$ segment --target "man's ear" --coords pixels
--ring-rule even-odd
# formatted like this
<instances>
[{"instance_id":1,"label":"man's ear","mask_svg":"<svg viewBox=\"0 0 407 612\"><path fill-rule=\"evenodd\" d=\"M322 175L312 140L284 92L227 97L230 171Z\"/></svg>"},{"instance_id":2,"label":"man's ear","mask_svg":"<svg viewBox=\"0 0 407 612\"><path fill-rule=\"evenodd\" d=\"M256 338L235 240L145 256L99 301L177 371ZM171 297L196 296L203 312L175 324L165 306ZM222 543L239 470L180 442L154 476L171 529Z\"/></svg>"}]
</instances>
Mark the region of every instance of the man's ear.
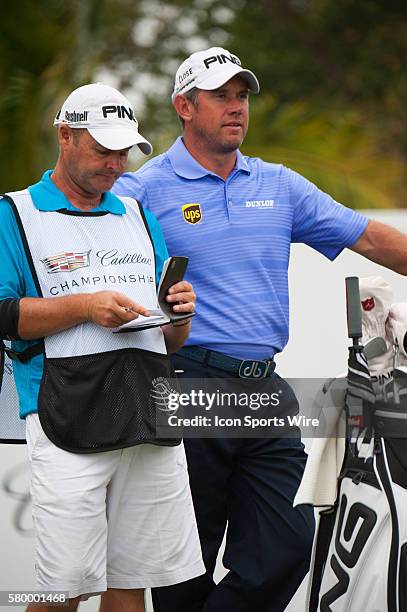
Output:
<instances>
[{"instance_id":1,"label":"man's ear","mask_svg":"<svg viewBox=\"0 0 407 612\"><path fill-rule=\"evenodd\" d=\"M192 120L192 109L194 108L194 104L183 95L177 95L173 103L175 109L178 115L186 123Z\"/></svg>"},{"instance_id":2,"label":"man's ear","mask_svg":"<svg viewBox=\"0 0 407 612\"><path fill-rule=\"evenodd\" d=\"M73 139L72 129L69 126L62 124L58 126L58 141L61 149L65 149L66 147L70 145Z\"/></svg>"}]
</instances>

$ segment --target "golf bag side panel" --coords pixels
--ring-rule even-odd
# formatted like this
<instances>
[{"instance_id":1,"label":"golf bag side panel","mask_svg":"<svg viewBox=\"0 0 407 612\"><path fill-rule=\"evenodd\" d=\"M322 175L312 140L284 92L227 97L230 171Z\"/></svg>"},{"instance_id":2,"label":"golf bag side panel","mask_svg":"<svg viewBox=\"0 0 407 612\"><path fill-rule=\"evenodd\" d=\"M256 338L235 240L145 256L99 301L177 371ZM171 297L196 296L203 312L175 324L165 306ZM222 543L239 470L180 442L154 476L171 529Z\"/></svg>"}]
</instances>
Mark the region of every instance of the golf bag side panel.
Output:
<instances>
[{"instance_id":1,"label":"golf bag side panel","mask_svg":"<svg viewBox=\"0 0 407 612\"><path fill-rule=\"evenodd\" d=\"M390 475L389 484L393 501L393 515L394 519L393 534L393 549L392 562L389 568L389 593L394 601L397 601L397 610L400 612L407 610L407 517L406 513L407 505L407 441L404 437L397 439L389 439L384 441L385 452L383 454L383 460ZM394 537L397 533L397 539Z\"/></svg>"},{"instance_id":2,"label":"golf bag side panel","mask_svg":"<svg viewBox=\"0 0 407 612\"><path fill-rule=\"evenodd\" d=\"M323 575L321 583L319 606L320 612L358 612L363 609L372 612L387 612L387 587L386 580L383 576L383 568L388 566L392 531L390 511L384 491L351 477L344 477L341 482L336 520Z\"/></svg>"},{"instance_id":3,"label":"golf bag side panel","mask_svg":"<svg viewBox=\"0 0 407 612\"><path fill-rule=\"evenodd\" d=\"M344 469L344 475L340 482L335 523L323 571L322 577L312 576L313 585L320 581L319 600L318 604L309 610L324 612L358 612L363 609L372 612L404 612L407 608L407 516L405 511L407 503L407 446L404 439L401 443L391 440L376 439L372 474Z\"/></svg>"},{"instance_id":4,"label":"golf bag side panel","mask_svg":"<svg viewBox=\"0 0 407 612\"><path fill-rule=\"evenodd\" d=\"M407 539L401 548L399 572L399 602L400 610L407 610Z\"/></svg>"},{"instance_id":5,"label":"golf bag side panel","mask_svg":"<svg viewBox=\"0 0 407 612\"><path fill-rule=\"evenodd\" d=\"M322 578L331 540L335 525L336 507L329 510L324 510L319 513L319 520L314 535L307 590L306 601L306 609L309 612L317 612L319 603L319 596Z\"/></svg>"}]
</instances>

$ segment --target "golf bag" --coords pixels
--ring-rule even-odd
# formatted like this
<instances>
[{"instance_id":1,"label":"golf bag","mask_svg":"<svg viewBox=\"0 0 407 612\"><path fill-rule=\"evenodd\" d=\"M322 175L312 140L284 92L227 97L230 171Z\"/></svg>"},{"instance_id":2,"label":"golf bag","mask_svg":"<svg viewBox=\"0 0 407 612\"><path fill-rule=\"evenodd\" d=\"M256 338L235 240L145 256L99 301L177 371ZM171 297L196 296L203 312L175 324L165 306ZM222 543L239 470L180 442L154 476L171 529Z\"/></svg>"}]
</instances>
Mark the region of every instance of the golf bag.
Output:
<instances>
[{"instance_id":1,"label":"golf bag","mask_svg":"<svg viewBox=\"0 0 407 612\"><path fill-rule=\"evenodd\" d=\"M349 350L347 389L344 404L346 415L346 442L344 459L338 481L337 496L333 506L321 511L319 526L315 536L308 588L307 607L308 612L407 612L407 386L394 375L397 371L403 379L403 367L398 368L397 355L389 370L389 352L399 355L400 338L396 343L396 336L407 331L407 323L397 327L397 333L392 335L387 325L382 373L377 366L372 377L360 340L362 336L362 319L358 279L347 279L349 337L353 339L353 345ZM383 334L391 314L391 308L383 310ZM374 291L367 305L370 312L375 306Z\"/></svg>"}]
</instances>

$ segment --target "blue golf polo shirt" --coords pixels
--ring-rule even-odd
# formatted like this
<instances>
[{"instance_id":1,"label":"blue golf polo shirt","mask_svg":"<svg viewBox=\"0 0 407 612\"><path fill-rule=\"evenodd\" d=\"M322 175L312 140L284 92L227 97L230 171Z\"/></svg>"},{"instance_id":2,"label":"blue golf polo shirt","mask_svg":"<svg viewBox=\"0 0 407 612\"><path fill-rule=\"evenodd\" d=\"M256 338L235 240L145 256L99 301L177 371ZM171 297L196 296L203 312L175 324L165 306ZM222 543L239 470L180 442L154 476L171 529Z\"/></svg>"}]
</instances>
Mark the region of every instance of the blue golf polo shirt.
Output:
<instances>
[{"instance_id":1,"label":"blue golf polo shirt","mask_svg":"<svg viewBox=\"0 0 407 612\"><path fill-rule=\"evenodd\" d=\"M38 297L35 285L27 260L15 218L8 203L0 198L0 252L7 265L0 267L0 299L26 297ZM25 364L13 361L13 370L20 403L20 415L23 419L27 414L37 411L37 404L39 389L43 371L43 355L37 355ZM38 183L28 188L33 201L36 208L42 211L53 211L61 209L77 210L56 186L51 179L52 170L46 172ZM146 210L146 219L154 245L156 257L156 282L160 277L163 263L168 256L168 252L161 229L154 215ZM107 191L102 197L100 205L91 212L106 212L119 215L126 214L125 205L113 194ZM12 348L17 351L22 351L36 342L30 341L17 341L12 343Z\"/></svg>"},{"instance_id":2,"label":"blue golf polo shirt","mask_svg":"<svg viewBox=\"0 0 407 612\"><path fill-rule=\"evenodd\" d=\"M200 165L188 151L180 137L168 151L147 162L137 173L125 173L114 186L113 193L135 197L157 217L171 255L187 255L190 259L186 278L192 282L198 298L197 307L188 344L197 345L241 359L265 359L282 350L288 340L289 316L288 266L291 243L305 243L332 260L345 248L354 244L366 228L369 219L341 205L299 174L283 166L244 156L238 150L235 168L225 180Z\"/></svg>"}]
</instances>

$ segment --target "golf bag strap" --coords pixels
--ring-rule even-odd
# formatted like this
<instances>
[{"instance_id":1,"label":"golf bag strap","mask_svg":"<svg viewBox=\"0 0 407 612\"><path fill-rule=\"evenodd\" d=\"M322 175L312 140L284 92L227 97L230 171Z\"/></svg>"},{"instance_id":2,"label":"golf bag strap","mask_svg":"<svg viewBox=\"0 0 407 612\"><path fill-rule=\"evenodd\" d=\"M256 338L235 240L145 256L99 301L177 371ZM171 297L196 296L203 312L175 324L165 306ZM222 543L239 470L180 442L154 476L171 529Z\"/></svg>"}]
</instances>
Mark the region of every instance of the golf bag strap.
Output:
<instances>
[{"instance_id":1,"label":"golf bag strap","mask_svg":"<svg viewBox=\"0 0 407 612\"><path fill-rule=\"evenodd\" d=\"M372 472L350 469L345 469L340 473L340 478L348 477L356 484L363 482L380 490L380 486L377 479L376 475Z\"/></svg>"},{"instance_id":2,"label":"golf bag strap","mask_svg":"<svg viewBox=\"0 0 407 612\"><path fill-rule=\"evenodd\" d=\"M5 354L12 360L18 361L22 363L26 363L35 356L44 353L44 345L42 341L35 344L27 348L23 351L17 352L10 348L6 347L3 340L0 340L0 352L2 356L2 362L3 364L4 354Z\"/></svg>"},{"instance_id":3,"label":"golf bag strap","mask_svg":"<svg viewBox=\"0 0 407 612\"><path fill-rule=\"evenodd\" d=\"M333 509L326 511L320 512L320 518L315 549L315 554L311 588L309 602L309 607L308 612L318 612L319 596L324 568L328 556L329 548L335 524L337 509L337 504Z\"/></svg>"}]
</instances>

